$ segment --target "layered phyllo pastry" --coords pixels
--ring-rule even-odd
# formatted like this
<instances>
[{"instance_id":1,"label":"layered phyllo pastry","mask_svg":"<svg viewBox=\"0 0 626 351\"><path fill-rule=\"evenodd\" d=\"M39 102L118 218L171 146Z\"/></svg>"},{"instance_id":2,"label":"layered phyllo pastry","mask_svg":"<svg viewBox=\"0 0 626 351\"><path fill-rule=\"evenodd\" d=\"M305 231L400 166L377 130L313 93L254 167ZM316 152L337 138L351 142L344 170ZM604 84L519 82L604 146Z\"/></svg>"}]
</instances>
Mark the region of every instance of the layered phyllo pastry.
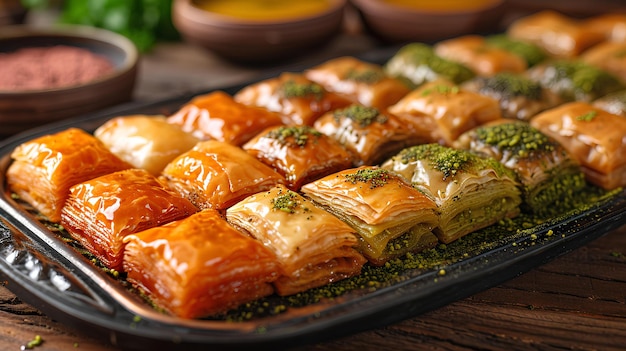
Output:
<instances>
[{"instance_id":1,"label":"layered phyllo pastry","mask_svg":"<svg viewBox=\"0 0 626 351\"><path fill-rule=\"evenodd\" d=\"M488 122L502 118L502 115L498 101L490 97L464 89L447 80L439 80L424 84L419 88L414 90L397 103L389 107L388 111L401 118L408 128L419 135L425 135L431 141L449 145L463 133L470 129Z\"/></svg>"},{"instance_id":2,"label":"layered phyllo pastry","mask_svg":"<svg viewBox=\"0 0 626 351\"><path fill-rule=\"evenodd\" d=\"M463 88L492 98L498 101L500 106L503 118L527 121L539 112L555 106L562 102L560 97L548 89L544 89L541 84L521 74L502 72L489 77L477 77L462 84Z\"/></svg>"},{"instance_id":3,"label":"layered phyllo pastry","mask_svg":"<svg viewBox=\"0 0 626 351\"><path fill-rule=\"evenodd\" d=\"M239 147L226 143L213 140L209 140L198 143L190 150L180 155L168 164L162 173L163 181L180 194L189 200L200 209L212 209L223 210L251 194L267 190L276 185L284 183L284 178L271 168L255 158Z\"/></svg>"},{"instance_id":4,"label":"layered phyllo pastry","mask_svg":"<svg viewBox=\"0 0 626 351\"><path fill-rule=\"evenodd\" d=\"M453 38L441 41L434 45L434 49L436 54L446 59L460 63L472 69L477 75L484 76L491 76L497 73L504 72L520 73L525 71L528 67L526 61L520 56L499 47L489 45L483 36L475 35L466 35L459 37Z\"/></svg>"},{"instance_id":5,"label":"layered phyllo pastry","mask_svg":"<svg viewBox=\"0 0 626 351\"><path fill-rule=\"evenodd\" d=\"M382 168L401 175L418 190L432 195L440 213L438 227L433 231L442 243L450 243L470 233L493 224L504 218L514 217L520 213L521 196L515 173L492 158L479 156L468 151L455 149L437 144L424 144L405 149L382 164Z\"/></svg>"},{"instance_id":6,"label":"layered phyllo pastry","mask_svg":"<svg viewBox=\"0 0 626 351\"><path fill-rule=\"evenodd\" d=\"M303 186L302 191L304 195L347 223L356 230L359 240L359 249L372 264L381 265L389 260L403 255L409 252L415 252L434 247L438 241L432 232L438 225L437 206L429 196L413 187L398 175L388 170L372 166L364 166L344 170Z\"/></svg>"},{"instance_id":7,"label":"layered phyllo pastry","mask_svg":"<svg viewBox=\"0 0 626 351\"><path fill-rule=\"evenodd\" d=\"M399 79L387 75L382 66L360 60L356 58L346 56L327 61L304 72L307 78L321 85L329 91L348 97L352 102L371 107L383 109L395 103L410 91L409 85Z\"/></svg>"},{"instance_id":8,"label":"layered phyllo pastry","mask_svg":"<svg viewBox=\"0 0 626 351\"><path fill-rule=\"evenodd\" d=\"M280 185L267 191L252 195L229 208L226 213L227 219L233 225L242 229L258 240L275 253L282 267L282 272L274 283L276 292L282 296L294 294L360 274L362 265L367 261L356 249L358 242L354 229L328 212L318 207L308 199L284 186Z\"/></svg>"},{"instance_id":9,"label":"layered phyllo pastry","mask_svg":"<svg viewBox=\"0 0 626 351\"><path fill-rule=\"evenodd\" d=\"M290 189L297 191L304 184L335 172L351 167L353 163L353 155L336 140L324 134L310 126L280 126L267 128L243 146L244 150L257 159L272 168L285 178L286 184Z\"/></svg>"},{"instance_id":10,"label":"layered phyllo pastry","mask_svg":"<svg viewBox=\"0 0 626 351\"><path fill-rule=\"evenodd\" d=\"M607 41L623 42L626 41L626 14L622 13L608 13L604 14L598 15L589 18L582 23L586 30L596 33L601 36Z\"/></svg>"},{"instance_id":11,"label":"layered phyllo pastry","mask_svg":"<svg viewBox=\"0 0 626 351\"><path fill-rule=\"evenodd\" d=\"M127 235L189 216L198 210L193 204L166 187L147 171L142 169L129 169L105 175L75 185L70 188L69 196L61 213L61 224L71 236L101 262L104 266L118 271L123 269L122 265L125 244L124 239Z\"/></svg>"},{"instance_id":12,"label":"layered phyllo pastry","mask_svg":"<svg viewBox=\"0 0 626 351\"><path fill-rule=\"evenodd\" d=\"M382 111L376 108L355 104L350 106L327 113L316 121L314 125L316 129L340 142L344 147L354 155L354 166L378 164L392 155L404 148L413 145L426 142L427 138L414 132L410 129L397 117L390 113Z\"/></svg>"},{"instance_id":13,"label":"layered phyllo pastry","mask_svg":"<svg viewBox=\"0 0 626 351\"><path fill-rule=\"evenodd\" d=\"M507 34L511 37L515 39L532 43L540 47L551 56L562 58L571 58L575 57L588 48L604 40L604 36L597 32L588 30L586 26L582 25L580 21L551 10L547 10L523 17L513 22L507 29Z\"/></svg>"},{"instance_id":14,"label":"layered phyllo pastry","mask_svg":"<svg viewBox=\"0 0 626 351\"><path fill-rule=\"evenodd\" d=\"M605 189L612 189L626 185L626 118L612 114L588 103L580 102L573 102L542 112L531 121L531 125L559 142L579 162L589 181Z\"/></svg>"},{"instance_id":15,"label":"layered phyllo pastry","mask_svg":"<svg viewBox=\"0 0 626 351\"><path fill-rule=\"evenodd\" d=\"M520 57L525 61L527 66L531 67L547 59L548 55L543 49L536 45L525 41L515 39L505 34L493 34L485 37L486 44L492 47L495 47L512 53Z\"/></svg>"},{"instance_id":16,"label":"layered phyllo pastry","mask_svg":"<svg viewBox=\"0 0 626 351\"><path fill-rule=\"evenodd\" d=\"M54 134L42 136L26 142L16 147L11 154L12 162L8 168L6 174L7 185L21 200L25 201L50 221L58 223L61 219L61 210L68 196L70 187L79 183L102 175L133 167L115 155L98 139L82 130L75 128L71 128Z\"/></svg>"},{"instance_id":17,"label":"layered phyllo pastry","mask_svg":"<svg viewBox=\"0 0 626 351\"><path fill-rule=\"evenodd\" d=\"M268 79L246 86L234 95L234 100L247 105L258 106L280 114L283 118L284 124L299 125L312 125L316 119L325 113L348 105L352 102L347 98L327 90L319 84L310 80L300 73L286 72L277 77Z\"/></svg>"},{"instance_id":18,"label":"layered phyllo pastry","mask_svg":"<svg viewBox=\"0 0 626 351\"><path fill-rule=\"evenodd\" d=\"M249 106L236 101L232 96L222 91L215 91L207 94L196 96L167 118L169 123L178 125L185 131L202 140L216 140L240 146L254 136L258 131L268 127L283 124L283 119L279 114L257 106Z\"/></svg>"},{"instance_id":19,"label":"layered phyllo pastry","mask_svg":"<svg viewBox=\"0 0 626 351\"><path fill-rule=\"evenodd\" d=\"M620 42L604 42L596 45L583 53L580 57L581 60L586 63L600 68L612 74L623 82L626 82L626 41Z\"/></svg>"},{"instance_id":20,"label":"layered phyllo pastry","mask_svg":"<svg viewBox=\"0 0 626 351\"><path fill-rule=\"evenodd\" d=\"M127 280L136 288L142 292L159 308L173 315L183 318L196 318L215 315L273 293L272 283L280 274L280 266L275 255L260 242L242 233L233 227L216 210L204 210L186 218L129 235L124 240L126 247L124 258L124 268L127 273Z\"/></svg>"},{"instance_id":21,"label":"layered phyllo pastry","mask_svg":"<svg viewBox=\"0 0 626 351\"><path fill-rule=\"evenodd\" d=\"M525 209L536 214L544 214L549 213L550 208L573 196L586 185L585 178L577 160L572 157L567 150L554 139L548 136L524 122L512 121L507 121L478 127L462 135L455 143L455 147L470 150L476 153L493 157L506 167L515 171L521 184L521 190Z\"/></svg>"},{"instance_id":22,"label":"layered phyllo pastry","mask_svg":"<svg viewBox=\"0 0 626 351\"><path fill-rule=\"evenodd\" d=\"M178 126L168 123L165 116L132 115L116 117L106 122L94 131L94 135L113 153L136 168L144 169L155 175L159 174L169 162L179 155L189 150L200 140L189 133L185 132Z\"/></svg>"},{"instance_id":23,"label":"layered phyllo pastry","mask_svg":"<svg viewBox=\"0 0 626 351\"><path fill-rule=\"evenodd\" d=\"M593 101L592 104L595 106L613 114L622 116L626 118L626 90L621 90L613 93L608 94Z\"/></svg>"},{"instance_id":24,"label":"layered phyllo pastry","mask_svg":"<svg viewBox=\"0 0 626 351\"><path fill-rule=\"evenodd\" d=\"M461 83L474 77L475 73L471 69L464 65L453 61L448 60L437 55L431 46L423 43L410 43L399 49L387 62L384 66L385 71L391 76L400 77L411 83L414 87L418 87L428 82L440 79L445 79L457 84Z\"/></svg>"},{"instance_id":25,"label":"layered phyllo pastry","mask_svg":"<svg viewBox=\"0 0 626 351\"><path fill-rule=\"evenodd\" d=\"M624 85L619 80L616 76L598 67L591 65L579 60L553 60L537 65L527 71L528 78L540 83L544 88L549 90L560 97L563 101L583 101L588 102L612 92L624 89Z\"/></svg>"}]
</instances>

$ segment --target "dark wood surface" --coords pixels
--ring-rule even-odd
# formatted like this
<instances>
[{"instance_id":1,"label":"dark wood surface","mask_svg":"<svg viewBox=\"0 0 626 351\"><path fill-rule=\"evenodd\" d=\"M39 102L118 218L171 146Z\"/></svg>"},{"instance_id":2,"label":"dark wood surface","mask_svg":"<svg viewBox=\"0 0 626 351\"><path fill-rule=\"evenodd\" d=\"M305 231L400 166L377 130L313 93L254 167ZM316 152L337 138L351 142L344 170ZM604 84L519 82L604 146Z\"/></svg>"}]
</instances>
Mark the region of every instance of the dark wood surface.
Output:
<instances>
[{"instance_id":1,"label":"dark wood surface","mask_svg":"<svg viewBox=\"0 0 626 351\"><path fill-rule=\"evenodd\" d=\"M616 350L626 350L626 225L590 243L503 284L411 319L381 328L318 344L300 346L293 350L415 350ZM223 61L200 49L177 43L160 45L142 58L136 96L136 101L151 101L247 81L264 72L264 68L239 66ZM10 291L11 286L0 285L0 350L20 350L20 346L40 335L45 342L34 350L74 350L91 351L120 350L104 342L87 337L82 330L70 329L46 316L34 307L24 303ZM348 31L319 52L313 55L313 59L360 52L376 45L371 39Z\"/></svg>"}]
</instances>

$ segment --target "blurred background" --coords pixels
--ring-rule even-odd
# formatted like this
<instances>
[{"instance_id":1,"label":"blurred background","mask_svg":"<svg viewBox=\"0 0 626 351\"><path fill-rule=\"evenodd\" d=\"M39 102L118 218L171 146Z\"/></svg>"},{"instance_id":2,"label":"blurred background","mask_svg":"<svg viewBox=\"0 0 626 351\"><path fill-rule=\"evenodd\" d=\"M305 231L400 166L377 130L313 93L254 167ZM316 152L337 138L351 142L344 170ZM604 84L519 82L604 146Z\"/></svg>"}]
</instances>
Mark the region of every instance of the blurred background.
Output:
<instances>
[{"instance_id":1,"label":"blurred background","mask_svg":"<svg viewBox=\"0 0 626 351\"><path fill-rule=\"evenodd\" d=\"M148 52L158 41L174 41L181 40L181 36L172 22L172 0L0 0L0 25L24 23L34 23L38 24L50 22L87 25L107 29L121 34L132 40L141 52ZM554 0L550 1L534 0L504 0L502 6L505 11L502 17L498 18L497 26L504 27L516 18L545 9L555 10L572 17L583 17L620 10L626 8L624 0ZM362 24L358 14L359 10L356 4L380 1L351 1L346 12L346 20L343 26L348 32L360 31ZM476 0L456 1L457 4L481 3L486 1ZM459 11L453 0L448 7L449 12ZM416 7L423 3L426 8L429 1L413 1ZM260 2L269 0L256 0Z\"/></svg>"},{"instance_id":2,"label":"blurred background","mask_svg":"<svg viewBox=\"0 0 626 351\"><path fill-rule=\"evenodd\" d=\"M112 38L93 40L90 45L118 61L117 81L107 81L109 88L93 86L48 95L45 102L42 94L30 94L26 92L0 91L0 121L3 125L2 133L13 133L44 122L78 115L126 102L145 103L239 84L275 72L306 67L330 58L346 55L359 55L377 49L393 48L412 41L434 43L439 40L467 34L491 34L505 31L508 25L521 17L544 10L553 10L575 19L610 13L621 13L626 24L626 3L622 0L554 0L550 1L532 0L259 0L0 0L0 55L28 42L26 31L36 27L40 36L60 25L94 28L129 39L137 53L119 46L119 41ZM85 37L72 40L80 46L87 46ZM95 96L106 92L111 94L107 99Z\"/></svg>"}]
</instances>

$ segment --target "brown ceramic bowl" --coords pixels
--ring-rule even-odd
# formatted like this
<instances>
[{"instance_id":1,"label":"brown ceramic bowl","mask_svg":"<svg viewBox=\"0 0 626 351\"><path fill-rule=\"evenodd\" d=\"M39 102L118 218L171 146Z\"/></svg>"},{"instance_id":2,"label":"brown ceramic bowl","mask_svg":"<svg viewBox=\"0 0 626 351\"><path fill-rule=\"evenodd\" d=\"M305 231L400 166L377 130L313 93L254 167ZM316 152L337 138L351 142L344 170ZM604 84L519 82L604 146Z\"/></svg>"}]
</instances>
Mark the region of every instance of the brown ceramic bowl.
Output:
<instances>
[{"instance_id":1,"label":"brown ceramic bowl","mask_svg":"<svg viewBox=\"0 0 626 351\"><path fill-rule=\"evenodd\" d=\"M199 45L225 58L242 63L257 63L261 64L276 60L282 60L302 54L306 50L322 45L338 33L342 25L344 8L348 0L330 0L330 6L322 12L314 15L299 17L287 20L263 21L246 20L214 13L201 9L194 4L194 0L174 0L172 15L174 24L185 40L191 43Z\"/></svg>"},{"instance_id":2,"label":"brown ceramic bowl","mask_svg":"<svg viewBox=\"0 0 626 351\"><path fill-rule=\"evenodd\" d=\"M399 43L416 41L423 42L432 42L470 33L482 33L496 30L504 11L505 0L494 0L483 6L461 10L449 9L436 11L412 7L405 7L388 3L383 0L350 0L360 14L366 29L383 41L390 43Z\"/></svg>"},{"instance_id":3,"label":"brown ceramic bowl","mask_svg":"<svg viewBox=\"0 0 626 351\"><path fill-rule=\"evenodd\" d=\"M21 25L3 27L0 31L0 54L14 52L27 47L44 47L60 45L80 47L107 58L114 65L113 72L80 85L63 86L58 88L31 90L0 90L0 137L5 137L42 124L75 116L101 109L132 100L137 71L138 53L133 43L125 37L106 30L80 26L57 26L49 28L38 28Z\"/></svg>"}]
</instances>

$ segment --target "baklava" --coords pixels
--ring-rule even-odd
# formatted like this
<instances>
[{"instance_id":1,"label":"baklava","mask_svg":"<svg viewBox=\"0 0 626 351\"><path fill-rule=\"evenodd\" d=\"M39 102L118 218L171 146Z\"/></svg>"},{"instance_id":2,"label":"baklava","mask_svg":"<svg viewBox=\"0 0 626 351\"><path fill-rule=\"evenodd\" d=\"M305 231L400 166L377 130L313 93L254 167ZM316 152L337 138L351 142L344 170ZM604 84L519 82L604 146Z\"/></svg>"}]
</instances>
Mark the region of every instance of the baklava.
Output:
<instances>
[{"instance_id":1,"label":"baklava","mask_svg":"<svg viewBox=\"0 0 626 351\"><path fill-rule=\"evenodd\" d=\"M129 169L98 177L75 185L70 188L69 196L61 213L61 224L69 234L105 266L115 270L121 270L125 244L123 242L124 237L130 234L189 216L198 211L194 205L159 182L157 178L144 169Z\"/></svg>"},{"instance_id":2,"label":"baklava","mask_svg":"<svg viewBox=\"0 0 626 351\"><path fill-rule=\"evenodd\" d=\"M232 226L215 210L204 210L186 218L130 235L125 238L124 268L127 273L127 280L136 288L146 295L156 307L180 318L198 318L219 315L244 303L253 301L273 293L272 282L279 276L281 269L275 255L260 242L240 232Z\"/></svg>"},{"instance_id":3,"label":"baklava","mask_svg":"<svg viewBox=\"0 0 626 351\"><path fill-rule=\"evenodd\" d=\"M328 212L318 207L309 200L282 185L278 185L272 189L252 195L229 208L226 212L226 219L235 226L242 229L253 237L262 242L275 253L282 267L282 273L273 283L279 296L293 295L311 288L318 287L360 274L362 265L367 261L356 249L358 242L354 229Z\"/></svg>"},{"instance_id":4,"label":"baklava","mask_svg":"<svg viewBox=\"0 0 626 351\"><path fill-rule=\"evenodd\" d=\"M6 173L7 186L22 200L27 202L50 221L58 223L61 219L61 210L68 196L70 187L78 183L106 174L115 172L120 170L132 168L132 166L115 155L99 140L81 129L71 128L53 134L39 137L17 146L11 154L12 162Z\"/></svg>"},{"instance_id":5,"label":"baklava","mask_svg":"<svg viewBox=\"0 0 626 351\"><path fill-rule=\"evenodd\" d=\"M422 144L405 149L384 163L382 168L401 175L416 189L432 196L439 209L439 226L433 231L442 243L450 243L468 234L493 224L504 218L516 217L520 211L519 207L522 201L515 174L493 158L479 156L468 151L455 149L437 144Z\"/></svg>"},{"instance_id":6,"label":"baklava","mask_svg":"<svg viewBox=\"0 0 626 351\"><path fill-rule=\"evenodd\" d=\"M196 205L199 209L211 209L224 210L244 198L252 194L269 189L278 184L282 184L286 181L281 175L249 154L239 147L223 142L208 140L199 143L192 149L180 155L166 166L161 176L163 182Z\"/></svg>"},{"instance_id":7,"label":"baklava","mask_svg":"<svg viewBox=\"0 0 626 351\"><path fill-rule=\"evenodd\" d=\"M248 153L273 169L285 178L286 185L292 190L298 190L304 184L349 167L353 165L353 155L336 140L309 126L281 126L267 128L241 147Z\"/></svg>"},{"instance_id":8,"label":"baklava","mask_svg":"<svg viewBox=\"0 0 626 351\"><path fill-rule=\"evenodd\" d=\"M436 204L429 196L415 188L400 176L388 170L373 166L362 166L357 168L351 168L328 176L303 186L302 191L306 196L353 227L359 236L359 249L372 265L381 265L393 258L399 257L409 252L418 252L435 246L438 242L433 232L439 221Z\"/></svg>"}]
</instances>

